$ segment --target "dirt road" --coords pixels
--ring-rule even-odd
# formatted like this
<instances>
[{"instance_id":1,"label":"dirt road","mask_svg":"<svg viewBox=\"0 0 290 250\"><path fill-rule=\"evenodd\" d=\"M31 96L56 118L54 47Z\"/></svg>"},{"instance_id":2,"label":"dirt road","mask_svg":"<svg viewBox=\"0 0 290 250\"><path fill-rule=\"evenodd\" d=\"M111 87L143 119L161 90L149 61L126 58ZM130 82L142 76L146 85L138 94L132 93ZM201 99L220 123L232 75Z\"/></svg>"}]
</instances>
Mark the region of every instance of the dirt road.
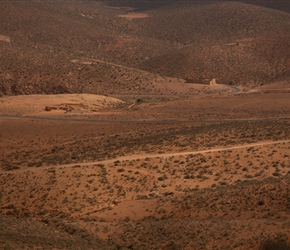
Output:
<instances>
[{"instance_id":1,"label":"dirt road","mask_svg":"<svg viewBox=\"0 0 290 250\"><path fill-rule=\"evenodd\" d=\"M3 173L22 172L31 171L35 171L54 168L63 168L72 167L77 165L82 166L91 166L99 164L104 164L104 165L108 164L113 163L116 161L127 161L140 159L157 158L166 158L174 156L195 155L215 152L219 152L238 149L254 147L272 145L286 143L290 143L290 139L288 140L270 141L266 141L241 145L225 147L215 148L203 150L195 151L180 152L172 153L150 154L144 154L132 155L122 156L111 159L104 160L100 161L81 163L75 163L60 165L43 167L35 168L36 167L25 169L21 169L9 171L0 171Z\"/></svg>"},{"instance_id":2,"label":"dirt road","mask_svg":"<svg viewBox=\"0 0 290 250\"><path fill-rule=\"evenodd\" d=\"M208 153L215 152L220 152L230 150L240 149L245 148L270 145L285 143L289 143L290 141L290 140L282 140L280 141L261 142L255 143L227 147L219 148L208 149L204 150L196 151L178 152L174 153L150 154L143 154L137 155L123 156L112 159L105 160L96 162L85 163L75 164L61 165L61 167L64 167L78 165L84 166L85 165L106 164L112 163L116 161L122 161L133 160L151 158L166 158L174 156L192 155Z\"/></svg>"}]
</instances>

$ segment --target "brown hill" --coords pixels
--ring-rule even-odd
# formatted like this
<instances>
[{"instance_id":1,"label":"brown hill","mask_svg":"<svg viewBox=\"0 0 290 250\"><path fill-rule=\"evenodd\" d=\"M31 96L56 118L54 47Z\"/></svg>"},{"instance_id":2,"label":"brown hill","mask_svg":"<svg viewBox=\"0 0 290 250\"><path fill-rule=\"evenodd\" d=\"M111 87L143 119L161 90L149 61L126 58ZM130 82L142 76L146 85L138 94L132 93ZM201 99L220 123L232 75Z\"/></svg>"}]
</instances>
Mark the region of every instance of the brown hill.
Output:
<instances>
[{"instance_id":1,"label":"brown hill","mask_svg":"<svg viewBox=\"0 0 290 250\"><path fill-rule=\"evenodd\" d=\"M93 93L158 93L148 84L157 81L156 74L181 78L191 77L200 78L214 78L227 83L263 83L289 78L289 38L288 34L290 15L285 12L249 4L233 2L208 2L202 4L198 2L175 2L147 11L148 18L128 19L121 16L128 12L129 8L115 8L107 7L98 2L38 2L32 1L10 2L1 2L0 18L1 22L0 33L0 93L8 94L86 92ZM135 70L137 68L146 71Z\"/></svg>"},{"instance_id":2,"label":"brown hill","mask_svg":"<svg viewBox=\"0 0 290 250\"><path fill-rule=\"evenodd\" d=\"M212 0L202 1L202 2L198 0L189 0L185 1L181 0L171 0L165 1L159 0L161 1L151 0L144 1L142 0L104 0L105 3L110 6L121 7L127 6L138 11L150 10L174 4L178 4L186 2L188 3L201 5L199 4L202 4L200 3L207 4L215 2L224 2L228 1L229 3L229 0ZM234 2L239 2L253 4L259 6L268 7L266 8L276 9L288 12L290 11L289 1L273 0L237 0Z\"/></svg>"},{"instance_id":3,"label":"brown hill","mask_svg":"<svg viewBox=\"0 0 290 250\"><path fill-rule=\"evenodd\" d=\"M204 2L158 1L134 2L138 8L146 11L138 12L130 7L105 6L101 2L89 1L2 1L0 11L0 95L29 94L20 96L0 96L0 249L165 249L258 249L289 249L290 221L290 155L290 133L289 14L272 1L267 2L271 7L259 1L255 4L212 0ZM217 84L213 79L209 85L201 84L214 78L221 82L247 85L270 84L253 88ZM116 94L111 96L84 94L80 92ZM55 93L47 95L32 93ZM193 79L200 81L192 84Z\"/></svg>"},{"instance_id":4,"label":"brown hill","mask_svg":"<svg viewBox=\"0 0 290 250\"><path fill-rule=\"evenodd\" d=\"M127 30L130 22L117 16L126 13L122 10L107 8L96 2L72 2L68 4L57 2L37 2L28 1L24 2L6 2L1 5L1 23L0 34L9 38L10 42L0 41L1 56L0 61L0 92L4 94L84 92L98 93L123 92L133 92L140 91L144 92L143 88L148 88L148 84L156 77L152 74L122 67L121 62L132 61L133 63L141 58L150 55L154 56L167 48L164 43L150 38L144 41L131 35ZM115 65L109 64L111 62L117 63Z\"/></svg>"},{"instance_id":5,"label":"brown hill","mask_svg":"<svg viewBox=\"0 0 290 250\"><path fill-rule=\"evenodd\" d=\"M289 36L288 32L290 23L290 14L266 8L242 3L226 2L198 6L194 5L184 5L184 7L179 9L164 7L165 11L158 10L159 16L152 11L152 18L146 20L148 29L148 34L157 34L157 37L175 42L179 44L179 48L171 52L148 60L143 62L141 67L147 70L159 73L163 75L168 75L183 78L216 78L222 82L240 84L252 83L257 84L288 78L290 74L289 69L290 62L289 57ZM161 27L164 22L171 28L165 29Z\"/></svg>"}]
</instances>

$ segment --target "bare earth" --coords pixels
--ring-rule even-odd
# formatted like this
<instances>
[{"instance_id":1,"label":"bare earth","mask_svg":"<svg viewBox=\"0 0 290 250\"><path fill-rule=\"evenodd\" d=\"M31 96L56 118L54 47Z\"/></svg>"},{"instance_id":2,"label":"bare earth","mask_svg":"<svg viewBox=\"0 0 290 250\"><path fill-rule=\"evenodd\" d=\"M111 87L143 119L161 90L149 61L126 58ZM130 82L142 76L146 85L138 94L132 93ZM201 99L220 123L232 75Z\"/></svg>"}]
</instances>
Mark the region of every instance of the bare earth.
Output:
<instances>
[{"instance_id":1,"label":"bare earth","mask_svg":"<svg viewBox=\"0 0 290 250\"><path fill-rule=\"evenodd\" d=\"M146 13L142 13L132 12L133 13L129 13L124 15L119 15L119 17L126 18L130 20L135 19L146 18L150 17L150 15Z\"/></svg>"},{"instance_id":2,"label":"bare earth","mask_svg":"<svg viewBox=\"0 0 290 250\"><path fill-rule=\"evenodd\" d=\"M9 114L26 115L50 115L63 114L66 112L63 110L51 110L51 112L45 112L44 110L46 106L51 107L59 107L72 106L76 109L81 110L100 110L113 107L123 103L123 101L110 97L97 95L87 94L59 94L57 95L35 95L13 96L2 97L0 101L1 105L0 110L1 113Z\"/></svg>"},{"instance_id":3,"label":"bare earth","mask_svg":"<svg viewBox=\"0 0 290 250\"><path fill-rule=\"evenodd\" d=\"M131 1L1 1L0 18L0 249L51 249L150 250L290 250L290 245L290 28L290 1L152 1L135 0Z\"/></svg>"},{"instance_id":4,"label":"bare earth","mask_svg":"<svg viewBox=\"0 0 290 250\"><path fill-rule=\"evenodd\" d=\"M199 93L188 95L117 95L113 97L83 94L65 95L42 95L1 97L0 122L0 148L1 214L36 220L62 232L64 224L74 228L73 237L80 237L84 234L108 247L120 246L136 249L168 249L171 244L183 249L258 249L259 245L268 238L283 239L290 233L286 225L289 218L287 197L289 184L290 162L289 158L290 140L290 97L283 84L284 91L274 91L278 86L269 86L268 91L245 89L241 91L224 85L213 86L197 84L187 84L180 82L179 94L186 88L195 88ZM47 106L55 109L44 111ZM59 109L70 107L74 110Z\"/></svg>"},{"instance_id":5,"label":"bare earth","mask_svg":"<svg viewBox=\"0 0 290 250\"><path fill-rule=\"evenodd\" d=\"M11 41L9 36L1 35L0 33L0 41L8 43L12 42Z\"/></svg>"}]
</instances>

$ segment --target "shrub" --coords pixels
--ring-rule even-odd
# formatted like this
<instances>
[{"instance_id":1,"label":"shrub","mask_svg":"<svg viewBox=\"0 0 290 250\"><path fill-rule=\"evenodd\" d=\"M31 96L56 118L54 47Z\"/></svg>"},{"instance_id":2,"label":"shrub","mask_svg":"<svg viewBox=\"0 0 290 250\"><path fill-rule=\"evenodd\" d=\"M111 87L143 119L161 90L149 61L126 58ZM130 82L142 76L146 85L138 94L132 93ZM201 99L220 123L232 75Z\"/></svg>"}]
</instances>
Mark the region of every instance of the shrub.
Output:
<instances>
[{"instance_id":1,"label":"shrub","mask_svg":"<svg viewBox=\"0 0 290 250\"><path fill-rule=\"evenodd\" d=\"M263 199L259 199L261 200L258 200L257 205L261 206L265 204L264 200Z\"/></svg>"},{"instance_id":2,"label":"shrub","mask_svg":"<svg viewBox=\"0 0 290 250\"><path fill-rule=\"evenodd\" d=\"M290 250L290 244L287 242L283 240L275 240L269 239L267 240L261 244L260 249L261 250Z\"/></svg>"}]
</instances>

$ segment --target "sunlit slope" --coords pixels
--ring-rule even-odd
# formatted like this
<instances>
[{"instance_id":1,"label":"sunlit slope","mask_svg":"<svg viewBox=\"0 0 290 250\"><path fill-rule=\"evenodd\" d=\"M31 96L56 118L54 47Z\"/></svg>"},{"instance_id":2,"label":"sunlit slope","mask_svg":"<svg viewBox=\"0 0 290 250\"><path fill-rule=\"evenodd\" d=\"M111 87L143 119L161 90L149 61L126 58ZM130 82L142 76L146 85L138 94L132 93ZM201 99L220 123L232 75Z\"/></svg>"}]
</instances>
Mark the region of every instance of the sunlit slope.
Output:
<instances>
[{"instance_id":1,"label":"sunlit slope","mask_svg":"<svg viewBox=\"0 0 290 250\"><path fill-rule=\"evenodd\" d=\"M0 93L5 94L57 93L75 92L108 93L113 91L128 92L146 87L154 75L121 67L124 65L133 66L148 56L155 56L172 48L170 44L165 45L162 40L151 38L141 38L134 34L135 28L130 26L131 22L118 16L127 12L125 10L113 9L104 6L97 2L46 2L23 1L19 2L6 2L1 4L0 15L1 26L0 31ZM116 65L108 64L115 63Z\"/></svg>"}]
</instances>

